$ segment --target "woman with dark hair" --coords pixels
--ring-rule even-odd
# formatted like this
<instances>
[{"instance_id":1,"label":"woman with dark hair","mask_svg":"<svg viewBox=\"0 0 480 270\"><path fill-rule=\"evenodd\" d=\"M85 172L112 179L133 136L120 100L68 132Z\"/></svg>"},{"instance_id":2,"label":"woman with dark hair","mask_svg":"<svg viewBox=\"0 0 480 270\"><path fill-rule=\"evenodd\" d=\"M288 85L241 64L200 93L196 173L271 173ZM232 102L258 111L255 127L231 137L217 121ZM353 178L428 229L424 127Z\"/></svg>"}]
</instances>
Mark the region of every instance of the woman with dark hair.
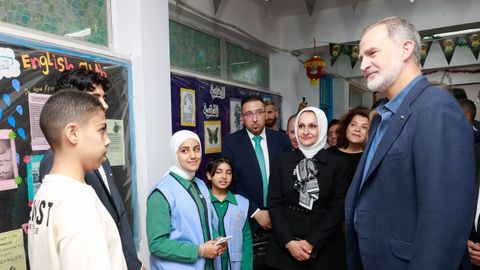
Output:
<instances>
[{"instance_id":1,"label":"woman with dark hair","mask_svg":"<svg viewBox=\"0 0 480 270\"><path fill-rule=\"evenodd\" d=\"M251 232L248 217L248 210L249 202L245 197L231 192L233 173L233 167L231 161L227 158L220 157L209 162L206 167L206 178L210 183L210 194L213 216L212 226L221 237L232 237L227 243L227 251L214 259L215 267L216 270L249 270L253 269L253 252Z\"/></svg>"},{"instance_id":2,"label":"woman with dark hair","mask_svg":"<svg viewBox=\"0 0 480 270\"><path fill-rule=\"evenodd\" d=\"M334 154L345 158L348 170L347 176L350 183L351 182L359 161L363 153L365 144L368 137L368 131L370 127L370 120L369 116L370 110L362 107L358 107L349 111L341 120L341 125L339 129L340 139L335 147L329 148L328 151Z\"/></svg>"},{"instance_id":3,"label":"woman with dark hair","mask_svg":"<svg viewBox=\"0 0 480 270\"><path fill-rule=\"evenodd\" d=\"M266 257L266 264L273 269L297 270L330 269L341 270L346 269L345 238L340 225L344 219L344 206L345 196L348 186L348 181L345 175L346 169L344 162L338 157L328 152L324 148L327 138L327 119L323 111L315 107L308 107L299 112L295 122L295 133L299 144L299 148L276 157L273 161L270 175L268 197L268 204L272 225L272 232L270 236Z\"/></svg>"}]
</instances>

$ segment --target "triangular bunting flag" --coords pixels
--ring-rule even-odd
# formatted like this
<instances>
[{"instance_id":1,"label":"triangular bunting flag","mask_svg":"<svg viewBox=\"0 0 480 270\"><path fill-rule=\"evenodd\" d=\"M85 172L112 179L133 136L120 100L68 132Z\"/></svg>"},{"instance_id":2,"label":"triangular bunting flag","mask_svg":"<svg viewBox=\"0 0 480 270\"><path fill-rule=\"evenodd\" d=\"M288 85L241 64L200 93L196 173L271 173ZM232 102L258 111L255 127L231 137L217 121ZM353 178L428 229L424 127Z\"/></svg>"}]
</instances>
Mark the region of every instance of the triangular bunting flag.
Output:
<instances>
[{"instance_id":1,"label":"triangular bunting flag","mask_svg":"<svg viewBox=\"0 0 480 270\"><path fill-rule=\"evenodd\" d=\"M454 53L456 47L457 37L451 37L453 38L448 38L441 40L440 41L440 45L443 52L446 58L448 64L450 64L450 62Z\"/></svg>"},{"instance_id":2,"label":"triangular bunting flag","mask_svg":"<svg viewBox=\"0 0 480 270\"><path fill-rule=\"evenodd\" d=\"M312 14L316 3L316 0L304 0L307 7L308 12L310 17L311 17Z\"/></svg>"},{"instance_id":3,"label":"triangular bunting flag","mask_svg":"<svg viewBox=\"0 0 480 270\"><path fill-rule=\"evenodd\" d=\"M341 54L343 45L341 44L335 44L329 43L330 52L331 58L331 65L332 67L340 55Z\"/></svg>"},{"instance_id":4,"label":"triangular bunting flag","mask_svg":"<svg viewBox=\"0 0 480 270\"><path fill-rule=\"evenodd\" d=\"M351 62L351 66L353 69L355 65L359 58L359 45L348 45L349 49L350 60Z\"/></svg>"},{"instance_id":5,"label":"triangular bunting flag","mask_svg":"<svg viewBox=\"0 0 480 270\"><path fill-rule=\"evenodd\" d=\"M480 50L480 32L478 33L474 33L467 36L466 39L467 43L471 50L474 55L475 59L478 60L478 58Z\"/></svg>"},{"instance_id":6,"label":"triangular bunting flag","mask_svg":"<svg viewBox=\"0 0 480 270\"><path fill-rule=\"evenodd\" d=\"M221 1L222 0L213 0L214 9L214 13L216 14L220 5Z\"/></svg>"},{"instance_id":7,"label":"triangular bunting flag","mask_svg":"<svg viewBox=\"0 0 480 270\"><path fill-rule=\"evenodd\" d=\"M432 41L425 41L421 42L420 59L421 66L423 67L428 54L431 46Z\"/></svg>"}]
</instances>

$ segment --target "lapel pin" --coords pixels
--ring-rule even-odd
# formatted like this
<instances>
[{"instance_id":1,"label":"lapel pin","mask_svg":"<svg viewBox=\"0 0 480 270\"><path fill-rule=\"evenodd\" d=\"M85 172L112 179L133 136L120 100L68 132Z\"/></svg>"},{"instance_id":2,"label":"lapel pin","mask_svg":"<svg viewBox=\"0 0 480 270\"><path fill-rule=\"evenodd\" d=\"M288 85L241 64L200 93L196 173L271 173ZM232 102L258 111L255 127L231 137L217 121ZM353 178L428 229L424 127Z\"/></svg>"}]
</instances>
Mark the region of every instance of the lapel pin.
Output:
<instances>
[{"instance_id":1,"label":"lapel pin","mask_svg":"<svg viewBox=\"0 0 480 270\"><path fill-rule=\"evenodd\" d=\"M403 120L406 118L404 117L406 116L402 115L399 117Z\"/></svg>"}]
</instances>

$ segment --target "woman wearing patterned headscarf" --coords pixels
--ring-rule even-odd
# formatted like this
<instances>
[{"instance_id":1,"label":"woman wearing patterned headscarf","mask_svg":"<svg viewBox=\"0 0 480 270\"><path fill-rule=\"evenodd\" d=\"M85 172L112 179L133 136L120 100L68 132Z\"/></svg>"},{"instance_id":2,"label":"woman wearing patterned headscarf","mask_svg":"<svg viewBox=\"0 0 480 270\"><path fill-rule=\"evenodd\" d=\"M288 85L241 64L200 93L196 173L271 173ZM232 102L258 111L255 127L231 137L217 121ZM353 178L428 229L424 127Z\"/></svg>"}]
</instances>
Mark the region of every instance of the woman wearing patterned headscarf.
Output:
<instances>
[{"instance_id":1,"label":"woman wearing patterned headscarf","mask_svg":"<svg viewBox=\"0 0 480 270\"><path fill-rule=\"evenodd\" d=\"M182 130L175 133L170 140L172 164L169 170L161 180L156 183L147 201L147 235L151 257L151 269L172 269L213 270L213 258L221 254L225 250L226 245L215 245L215 240L212 240L210 198L208 189L203 181L195 177L195 172L199 169L201 158L201 146L199 137L191 131Z\"/></svg>"},{"instance_id":2,"label":"woman wearing patterned headscarf","mask_svg":"<svg viewBox=\"0 0 480 270\"><path fill-rule=\"evenodd\" d=\"M327 132L327 120L325 114L319 109L315 107L307 107L300 111L295 122L295 133L300 148L294 151L286 153L276 158L273 163L270 175L268 198L268 205L273 229L267 250L266 263L274 269L334 269L338 270L346 269L345 241L341 225L344 219L344 201L348 186L345 163L342 159L324 150Z\"/></svg>"}]
</instances>

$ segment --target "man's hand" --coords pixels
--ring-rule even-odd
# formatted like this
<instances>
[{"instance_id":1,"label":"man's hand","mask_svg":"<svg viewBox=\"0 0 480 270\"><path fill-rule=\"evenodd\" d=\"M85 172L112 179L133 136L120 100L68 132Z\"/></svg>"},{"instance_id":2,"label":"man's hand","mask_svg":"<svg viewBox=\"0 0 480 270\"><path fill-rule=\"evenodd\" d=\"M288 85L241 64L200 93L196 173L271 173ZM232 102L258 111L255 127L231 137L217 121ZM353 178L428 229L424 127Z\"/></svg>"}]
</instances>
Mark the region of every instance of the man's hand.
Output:
<instances>
[{"instance_id":1,"label":"man's hand","mask_svg":"<svg viewBox=\"0 0 480 270\"><path fill-rule=\"evenodd\" d=\"M261 210L257 212L253 217L262 228L266 230L270 230L272 226L271 227L271 223L268 210Z\"/></svg>"},{"instance_id":2,"label":"man's hand","mask_svg":"<svg viewBox=\"0 0 480 270\"><path fill-rule=\"evenodd\" d=\"M475 243L469 240L468 239L467 244L470 256L470 260L472 264L479 266L480 266L480 243Z\"/></svg>"}]
</instances>

